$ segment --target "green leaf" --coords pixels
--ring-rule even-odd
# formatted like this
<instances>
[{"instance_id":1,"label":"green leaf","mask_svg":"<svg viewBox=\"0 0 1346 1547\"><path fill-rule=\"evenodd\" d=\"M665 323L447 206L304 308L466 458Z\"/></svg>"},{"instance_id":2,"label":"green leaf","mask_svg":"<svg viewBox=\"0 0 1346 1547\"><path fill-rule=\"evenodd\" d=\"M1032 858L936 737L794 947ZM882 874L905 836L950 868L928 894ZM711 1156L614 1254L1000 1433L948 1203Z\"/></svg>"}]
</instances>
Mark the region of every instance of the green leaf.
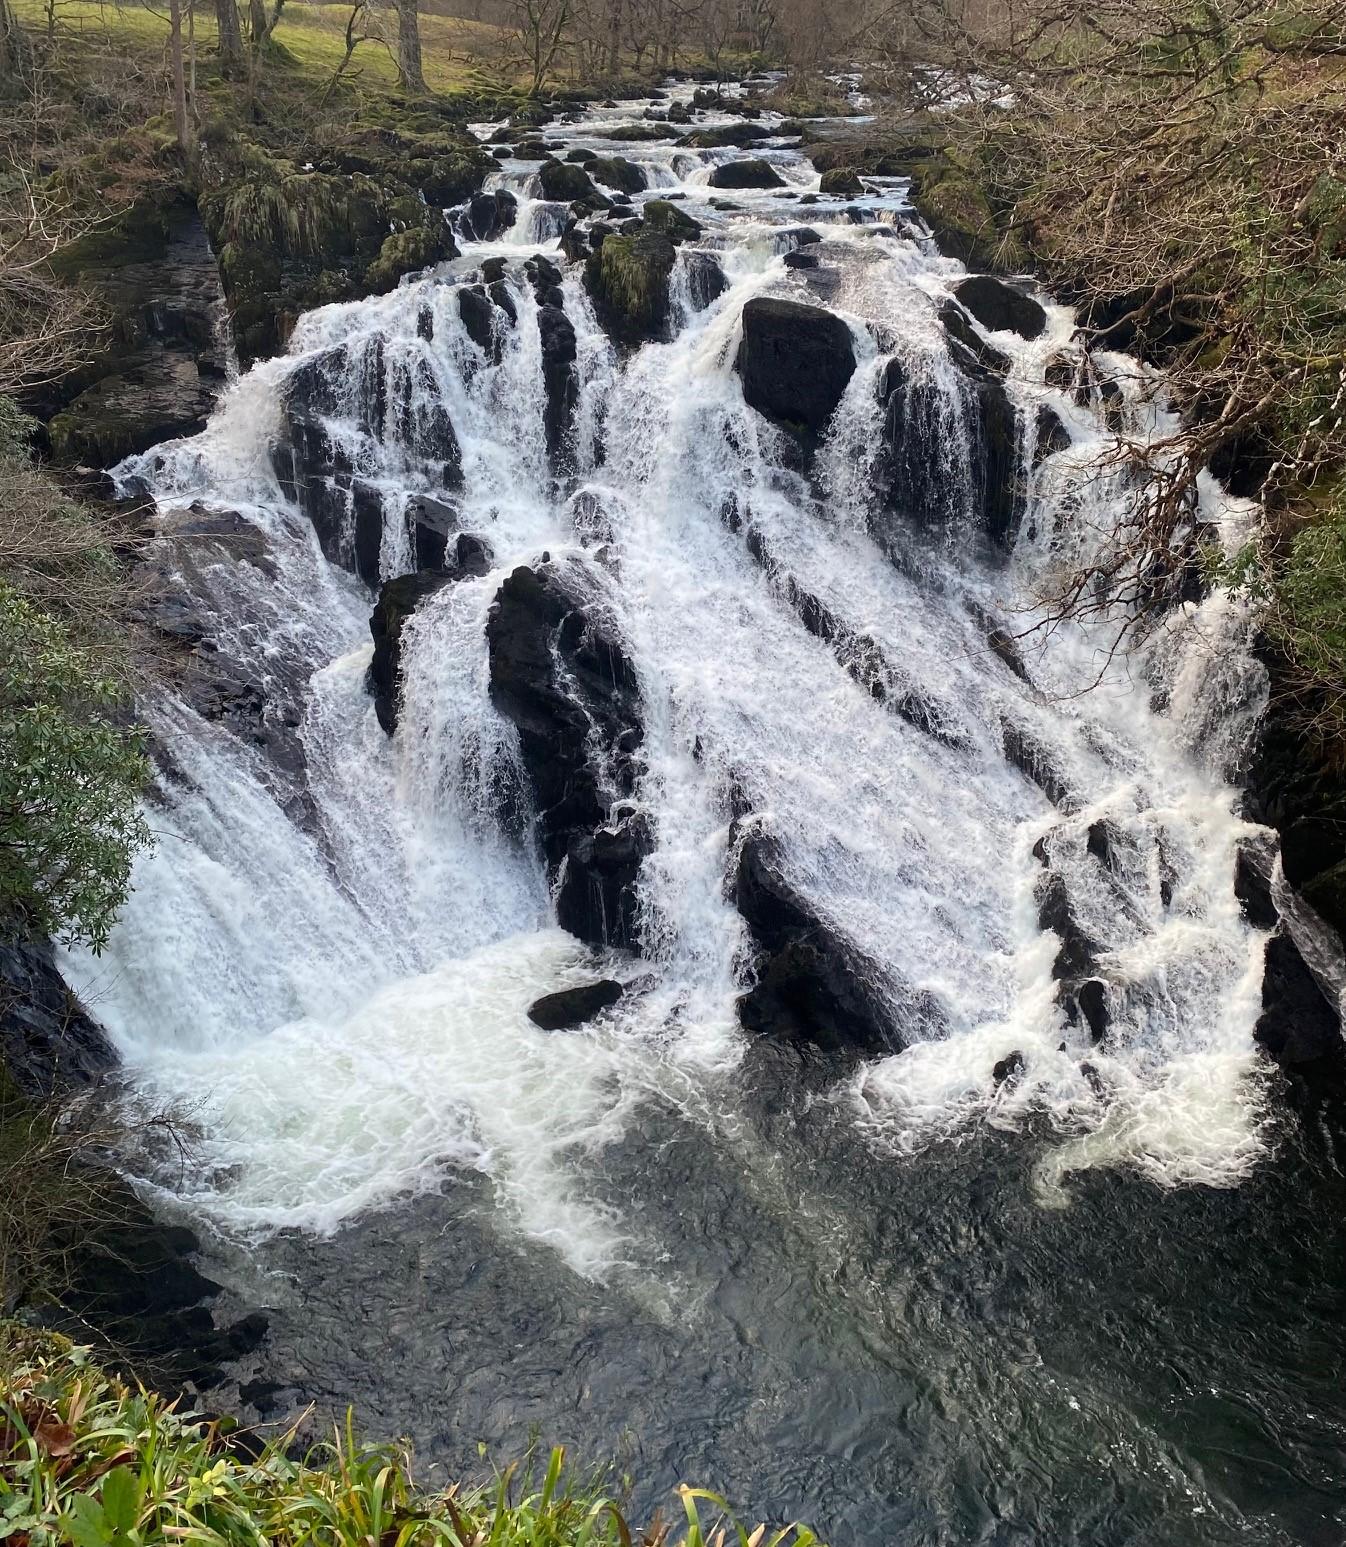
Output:
<instances>
[{"instance_id":1,"label":"green leaf","mask_svg":"<svg viewBox=\"0 0 1346 1547\"><path fill-rule=\"evenodd\" d=\"M139 1479L125 1465L114 1469L105 1476L102 1488L103 1511L108 1525L113 1532L127 1534L133 1531L138 1521L142 1494Z\"/></svg>"},{"instance_id":2,"label":"green leaf","mask_svg":"<svg viewBox=\"0 0 1346 1547\"><path fill-rule=\"evenodd\" d=\"M66 1534L76 1547L110 1547L112 1534L108 1528L103 1508L91 1495L82 1493L72 1496L69 1509L62 1521Z\"/></svg>"}]
</instances>

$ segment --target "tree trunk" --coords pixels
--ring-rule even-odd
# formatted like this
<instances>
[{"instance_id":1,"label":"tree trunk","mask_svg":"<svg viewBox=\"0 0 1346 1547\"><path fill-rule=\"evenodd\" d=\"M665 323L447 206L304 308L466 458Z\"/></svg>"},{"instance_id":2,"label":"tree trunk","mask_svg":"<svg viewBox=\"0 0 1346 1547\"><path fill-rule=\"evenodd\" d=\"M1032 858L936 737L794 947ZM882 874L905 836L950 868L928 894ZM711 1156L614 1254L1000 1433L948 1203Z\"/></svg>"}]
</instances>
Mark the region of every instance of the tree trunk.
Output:
<instances>
[{"instance_id":1,"label":"tree trunk","mask_svg":"<svg viewBox=\"0 0 1346 1547\"><path fill-rule=\"evenodd\" d=\"M426 94L427 88L423 73L417 6L417 0L396 0L398 21L397 63L400 81L404 89L415 94Z\"/></svg>"},{"instance_id":2,"label":"tree trunk","mask_svg":"<svg viewBox=\"0 0 1346 1547\"><path fill-rule=\"evenodd\" d=\"M170 22L170 57L172 108L176 138L180 149L186 154L190 151L190 141L183 45L181 0L170 0L169 10Z\"/></svg>"},{"instance_id":3,"label":"tree trunk","mask_svg":"<svg viewBox=\"0 0 1346 1547\"><path fill-rule=\"evenodd\" d=\"M234 78L242 73L244 61L242 30L236 0L215 0L219 50L222 72L228 78Z\"/></svg>"},{"instance_id":4,"label":"tree trunk","mask_svg":"<svg viewBox=\"0 0 1346 1547\"><path fill-rule=\"evenodd\" d=\"M609 34L607 68L610 75L616 78L620 73L620 41L623 16L623 0L609 0L610 7L609 16Z\"/></svg>"},{"instance_id":5,"label":"tree trunk","mask_svg":"<svg viewBox=\"0 0 1346 1547\"><path fill-rule=\"evenodd\" d=\"M254 50L260 49L265 41L268 33L268 20L265 0L249 0L249 11L251 40Z\"/></svg>"},{"instance_id":6,"label":"tree trunk","mask_svg":"<svg viewBox=\"0 0 1346 1547\"><path fill-rule=\"evenodd\" d=\"M17 23L12 10L7 0L0 0L0 82L7 80L17 72L18 41Z\"/></svg>"}]
</instances>

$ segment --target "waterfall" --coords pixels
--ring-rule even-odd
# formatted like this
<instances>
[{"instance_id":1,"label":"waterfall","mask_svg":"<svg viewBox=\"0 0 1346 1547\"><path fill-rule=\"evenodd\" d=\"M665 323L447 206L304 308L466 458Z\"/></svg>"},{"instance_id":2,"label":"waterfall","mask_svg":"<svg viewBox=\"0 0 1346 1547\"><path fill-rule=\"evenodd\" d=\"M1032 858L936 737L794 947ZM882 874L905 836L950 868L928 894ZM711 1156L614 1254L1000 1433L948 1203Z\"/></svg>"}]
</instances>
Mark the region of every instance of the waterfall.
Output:
<instances>
[{"instance_id":1,"label":"waterfall","mask_svg":"<svg viewBox=\"0 0 1346 1547\"><path fill-rule=\"evenodd\" d=\"M1266 1146L1254 1042L1264 937L1244 921L1232 887L1237 846L1250 835L1231 783L1265 693L1242 606L1221 592L1181 603L1157 633L1113 655L1114 618L1034 632L1053 573L1108 540L1135 489L1128 469L1098 465L1111 435L1154 441L1172 424L1158 381L1128 360L1100 357L1114 394L1062 385L1058 361L1075 356L1073 314L1050 303L1037 339L975 325L973 344L1005 358L1002 386L968 372L939 317L965 271L936 251L893 182L846 203L821 200L808 162L770 137L747 152L614 140L642 108L592 109L563 131L566 142L646 169L632 208L668 194L704 231L679 250L668 337L624 354L605 335L575 264L554 285L527 262L558 256L567 207L541 198L536 162L506 161L488 192L512 195L514 219L445 266L378 298L323 308L301 319L287 353L232 382L205 432L123 463L118 478L157 500L161 557L209 639L213 709L172 679L144 708L160 757L149 814L160 841L136 864L133 894L102 958L67 953L62 969L114 1038L136 1093L189 1111L197 1131L190 1165L152 1178L229 1232L334 1231L360 1211L439 1188L460 1169L490 1176L504 1223L552 1245L578 1273L599 1278L633 1258L633 1223L585 1184L590 1158L639 1128L642 1106L659 1092L725 1132L744 1121L736 1076L753 1043L736 1007L756 968L731 881L748 844L768 840L783 883L860 971L904 1049L837 1064L824 1095L878 1151L911 1154L985 1123L1011 1130L1041 1118L1058 1134L1039 1178L1047 1202L1083 1167L1127 1165L1166 1185L1236 1183ZM557 887L533 837L520 733L492 698L487 626L503 581L546 557L630 664L641 708L641 745L626 768L598 767L648 839L635 882L641 954L586 946L556 926ZM807 467L784 431L749 406L736 364L750 300L787 296L843 319L855 369ZM444 554L464 533L480 546L480 569L435 590L404 625L396 733L384 733L366 685L377 586ZM600 976L628 986L619 1007L586 1029L548 1034L527 1019L533 999ZM766 157L784 186L716 194L713 168L745 154ZM1246 512L1207 479L1199 519L1233 538ZM993 412L1011 426L1008 472L985 449ZM556 354L557 301L574 334L573 365ZM885 452L895 422L908 451ZM1077 948L1088 964L1053 972Z\"/></svg>"}]
</instances>

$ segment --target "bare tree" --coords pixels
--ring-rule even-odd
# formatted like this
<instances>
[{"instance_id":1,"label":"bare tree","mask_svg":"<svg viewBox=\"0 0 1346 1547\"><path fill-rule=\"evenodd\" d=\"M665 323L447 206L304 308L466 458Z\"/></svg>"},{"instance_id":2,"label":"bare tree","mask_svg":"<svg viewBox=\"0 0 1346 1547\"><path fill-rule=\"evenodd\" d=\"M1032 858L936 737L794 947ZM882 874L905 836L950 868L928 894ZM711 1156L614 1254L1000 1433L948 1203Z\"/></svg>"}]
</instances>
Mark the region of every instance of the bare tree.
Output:
<instances>
[{"instance_id":1,"label":"bare tree","mask_svg":"<svg viewBox=\"0 0 1346 1547\"><path fill-rule=\"evenodd\" d=\"M566 34L574 9L574 0L515 0L512 10L517 47L529 76L528 95L535 97L539 95L566 41Z\"/></svg>"},{"instance_id":2,"label":"bare tree","mask_svg":"<svg viewBox=\"0 0 1346 1547\"><path fill-rule=\"evenodd\" d=\"M218 42L222 73L228 78L241 76L245 68L244 48L241 25L236 0L215 0Z\"/></svg>"},{"instance_id":3,"label":"bare tree","mask_svg":"<svg viewBox=\"0 0 1346 1547\"><path fill-rule=\"evenodd\" d=\"M419 95L426 94L428 89L424 77L418 11L418 0L395 0L397 19L397 44L396 57L399 79L404 90Z\"/></svg>"}]
</instances>

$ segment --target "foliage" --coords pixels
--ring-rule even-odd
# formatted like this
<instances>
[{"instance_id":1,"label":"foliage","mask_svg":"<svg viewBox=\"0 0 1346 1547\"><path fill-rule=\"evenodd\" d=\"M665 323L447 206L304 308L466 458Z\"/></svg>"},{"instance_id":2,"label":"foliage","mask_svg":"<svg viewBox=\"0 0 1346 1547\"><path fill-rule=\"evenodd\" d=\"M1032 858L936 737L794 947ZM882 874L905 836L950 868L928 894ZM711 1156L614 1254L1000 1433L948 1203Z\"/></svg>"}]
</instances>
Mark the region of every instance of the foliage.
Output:
<instances>
[{"instance_id":1,"label":"foliage","mask_svg":"<svg viewBox=\"0 0 1346 1547\"><path fill-rule=\"evenodd\" d=\"M630 1547L635 1538L615 1500L603 1492L600 1478L576 1478L553 1449L540 1481L529 1467L509 1466L486 1487L422 1493L413 1485L410 1455L401 1446L364 1444L350 1421L305 1456L294 1457L295 1429L259 1444L233 1436L226 1421L207 1423L179 1413L159 1396L110 1377L90 1361L87 1350L7 1323L0 1331L0 1530L31 1547L141 1547L172 1539L214 1547L487 1547ZM721 1500L701 1490L681 1491L685 1522L679 1533L656 1523L639 1540L650 1547L704 1547L713 1542L737 1541L741 1547L815 1547L817 1538L803 1526L749 1534L731 1521ZM716 1517L713 1525L702 1523L702 1510Z\"/></svg>"},{"instance_id":2,"label":"foliage","mask_svg":"<svg viewBox=\"0 0 1346 1547\"><path fill-rule=\"evenodd\" d=\"M133 857L150 839L137 801L148 771L140 735L123 725L124 685L92 648L77 644L61 621L39 610L8 584L0 583L0 902L31 934L88 942L95 950L103 946L127 889Z\"/></svg>"}]
</instances>

